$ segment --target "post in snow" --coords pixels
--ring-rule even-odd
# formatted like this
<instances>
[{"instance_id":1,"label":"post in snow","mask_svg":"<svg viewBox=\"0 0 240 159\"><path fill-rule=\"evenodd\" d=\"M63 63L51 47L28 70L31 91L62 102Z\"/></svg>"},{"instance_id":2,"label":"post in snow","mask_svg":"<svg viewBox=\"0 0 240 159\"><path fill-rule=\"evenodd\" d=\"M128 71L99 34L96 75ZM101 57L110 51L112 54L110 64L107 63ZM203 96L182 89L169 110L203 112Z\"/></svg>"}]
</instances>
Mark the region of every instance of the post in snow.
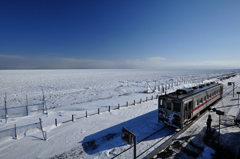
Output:
<instances>
[{"instance_id":1,"label":"post in snow","mask_svg":"<svg viewBox=\"0 0 240 159\"><path fill-rule=\"evenodd\" d=\"M26 115L28 116L29 115L28 104L28 96L26 94Z\"/></svg>"},{"instance_id":2,"label":"post in snow","mask_svg":"<svg viewBox=\"0 0 240 159\"><path fill-rule=\"evenodd\" d=\"M5 93L4 101L5 111L5 121L7 124L8 116L7 103L7 94Z\"/></svg>"}]
</instances>

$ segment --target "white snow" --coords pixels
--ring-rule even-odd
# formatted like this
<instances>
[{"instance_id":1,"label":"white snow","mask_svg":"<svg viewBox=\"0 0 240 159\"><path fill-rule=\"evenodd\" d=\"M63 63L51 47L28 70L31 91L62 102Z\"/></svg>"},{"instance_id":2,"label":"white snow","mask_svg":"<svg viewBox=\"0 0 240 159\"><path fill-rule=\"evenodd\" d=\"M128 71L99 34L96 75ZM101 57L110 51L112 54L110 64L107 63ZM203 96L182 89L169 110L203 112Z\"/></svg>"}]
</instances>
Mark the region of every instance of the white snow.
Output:
<instances>
[{"instance_id":1,"label":"white snow","mask_svg":"<svg viewBox=\"0 0 240 159\"><path fill-rule=\"evenodd\" d=\"M71 119L72 114L76 117L84 116L86 110L90 113L96 113L98 107L102 111L108 109L108 106L117 107L117 104L125 105L127 101L131 104L135 99L137 103L141 98L143 100L157 94L143 94L147 87L146 82L154 88L156 82L163 83L171 79L179 80L182 79L201 79L215 76L231 72L230 70L218 71L169 71L147 70L26 70L22 71L12 70L1 70L0 73L1 88L0 99L3 99L6 91L9 106L25 105L25 96L28 95L30 102L41 102L42 94L41 90L43 87L47 101L47 105L50 109L47 114L35 113L28 116L15 118L10 118L6 124L4 119L0 120L0 131L5 129L12 128L14 124L23 125L38 122L40 117L42 118L44 131L46 131L48 139L47 141L42 140L42 132L36 129L27 131L16 140L9 138L0 139L0 158L48 158L56 155L71 158L111 158L130 146L121 140L121 128L124 126L136 133L138 141L152 133L162 128L163 124L158 123L157 118L157 100L150 101L134 106L125 107L118 110L114 110L85 118L79 119L73 122L62 124L59 123ZM160 138L171 134L167 129L158 134L154 135L138 146L138 154L146 149ZM172 91L178 88L192 86L192 83L185 83L167 91ZM119 157L121 158L128 158L132 156L132 149ZM58 127L54 126L55 117L58 119ZM233 129L227 128L222 133L231 132ZM3 100L1 100L0 107L3 106ZM204 126L205 121L200 122Z\"/></svg>"}]
</instances>

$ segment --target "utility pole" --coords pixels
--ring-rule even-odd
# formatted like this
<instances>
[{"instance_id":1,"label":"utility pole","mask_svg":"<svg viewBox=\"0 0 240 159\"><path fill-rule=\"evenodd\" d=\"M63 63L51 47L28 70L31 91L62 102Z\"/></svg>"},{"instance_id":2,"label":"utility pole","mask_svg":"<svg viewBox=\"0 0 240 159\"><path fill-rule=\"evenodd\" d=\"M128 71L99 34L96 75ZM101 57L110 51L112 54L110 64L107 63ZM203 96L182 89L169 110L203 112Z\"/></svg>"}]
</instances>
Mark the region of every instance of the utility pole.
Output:
<instances>
[{"instance_id":1,"label":"utility pole","mask_svg":"<svg viewBox=\"0 0 240 159\"><path fill-rule=\"evenodd\" d=\"M232 84L233 88L233 98L234 96L235 84L235 82L228 82L228 86L231 86Z\"/></svg>"},{"instance_id":2,"label":"utility pole","mask_svg":"<svg viewBox=\"0 0 240 159\"><path fill-rule=\"evenodd\" d=\"M216 110L216 114L219 115L219 134L218 143L220 146L220 122L221 124L220 120L220 116L225 114L223 113L225 112L218 110Z\"/></svg>"},{"instance_id":3,"label":"utility pole","mask_svg":"<svg viewBox=\"0 0 240 159\"><path fill-rule=\"evenodd\" d=\"M127 142L127 143L131 145L132 143L132 138L134 142L134 159L136 159L136 145L137 143L136 142L137 138L136 140L136 135L131 131L123 127L122 130L122 140Z\"/></svg>"},{"instance_id":4,"label":"utility pole","mask_svg":"<svg viewBox=\"0 0 240 159\"><path fill-rule=\"evenodd\" d=\"M237 92L238 96L238 107L240 110L239 105L239 98L240 92Z\"/></svg>"}]
</instances>

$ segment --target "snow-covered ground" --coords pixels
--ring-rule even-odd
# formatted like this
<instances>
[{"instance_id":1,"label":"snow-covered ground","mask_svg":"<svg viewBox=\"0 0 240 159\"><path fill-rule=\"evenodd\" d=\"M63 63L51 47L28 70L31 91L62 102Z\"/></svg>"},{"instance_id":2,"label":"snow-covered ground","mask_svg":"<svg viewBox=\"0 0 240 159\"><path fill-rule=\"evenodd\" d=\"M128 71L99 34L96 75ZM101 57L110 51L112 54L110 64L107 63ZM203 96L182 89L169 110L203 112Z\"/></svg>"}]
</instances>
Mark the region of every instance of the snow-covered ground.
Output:
<instances>
[{"instance_id":1,"label":"snow-covered ground","mask_svg":"<svg viewBox=\"0 0 240 159\"><path fill-rule=\"evenodd\" d=\"M98 70L0 70L0 100L0 107L4 106L3 99L6 92L7 96L7 103L8 107L25 105L26 103L25 99L27 94L29 99L29 103L33 102L38 103L42 101L42 88L44 91L46 96L47 106L50 108L61 107L61 110L71 110L76 107L79 109L94 109L99 106L112 105L122 101L126 102L129 99L139 99L142 95L142 91L146 90L147 82L154 88L155 83L159 84L167 82L171 79L178 80L190 80L191 78L200 80L210 78L222 74L231 72L231 70L193 71L176 71L140 70L103 70Z\"/></svg>"},{"instance_id":2,"label":"snow-covered ground","mask_svg":"<svg viewBox=\"0 0 240 159\"><path fill-rule=\"evenodd\" d=\"M47 134L48 141L42 140L42 132L36 129L25 132L16 140L9 138L0 139L0 158L47 158L51 157L90 158L110 158L130 146L121 140L121 128L124 126L136 133L138 142L139 141L164 126L157 122L157 100L148 101L138 105L126 107L86 118L84 118L65 124L54 126L54 119L57 118L59 123L71 119L72 113L77 117L83 115L86 110L90 111L95 111L99 108L107 110L107 106L116 106L119 102L122 106L128 101L130 105L135 98L137 102L141 98L145 100L146 96L150 98L153 94L144 94L143 91L147 89L147 81L151 87L155 87L155 83L160 84L170 80L179 80L199 79L199 81L231 72L230 70L216 71L168 71L146 70L36 70L19 71L15 70L9 71L0 71L1 90L0 98L3 98L6 91L9 106L25 105L25 97L27 93L31 102L41 102L41 89L44 90L47 101L47 105L50 109L47 114L35 113L28 116L16 118L10 118L6 124L2 119L0 123L0 131L11 127L15 124L20 125L24 125L29 123L38 122L40 116L43 121L43 127ZM171 136L171 132L167 129L153 136L138 146L138 154L160 138L167 135ZM132 154L132 149L118 157L121 158L129 158ZM190 86L193 84L184 84L171 89L173 90L185 86ZM3 99L0 104L3 107Z\"/></svg>"}]
</instances>

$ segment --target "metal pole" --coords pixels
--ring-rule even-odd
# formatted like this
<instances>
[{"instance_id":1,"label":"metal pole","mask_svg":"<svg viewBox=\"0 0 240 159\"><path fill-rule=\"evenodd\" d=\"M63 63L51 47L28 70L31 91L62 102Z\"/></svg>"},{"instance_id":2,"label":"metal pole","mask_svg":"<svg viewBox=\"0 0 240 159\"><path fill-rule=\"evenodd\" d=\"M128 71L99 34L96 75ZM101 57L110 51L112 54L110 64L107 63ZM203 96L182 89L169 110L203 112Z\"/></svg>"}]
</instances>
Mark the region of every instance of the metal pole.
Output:
<instances>
[{"instance_id":1,"label":"metal pole","mask_svg":"<svg viewBox=\"0 0 240 159\"><path fill-rule=\"evenodd\" d=\"M43 88L42 90L42 95L43 95L42 100L43 110L43 114L45 110L45 98Z\"/></svg>"},{"instance_id":2,"label":"metal pole","mask_svg":"<svg viewBox=\"0 0 240 159\"><path fill-rule=\"evenodd\" d=\"M55 117L55 126L57 126L57 119Z\"/></svg>"},{"instance_id":3,"label":"metal pole","mask_svg":"<svg viewBox=\"0 0 240 159\"><path fill-rule=\"evenodd\" d=\"M220 114L219 117L219 133L218 144L220 144Z\"/></svg>"},{"instance_id":4,"label":"metal pole","mask_svg":"<svg viewBox=\"0 0 240 159\"><path fill-rule=\"evenodd\" d=\"M136 159L136 137L133 133L134 145L134 159Z\"/></svg>"},{"instance_id":5,"label":"metal pole","mask_svg":"<svg viewBox=\"0 0 240 159\"><path fill-rule=\"evenodd\" d=\"M7 124L8 116L7 103L7 96L5 92L4 102L5 110L5 121Z\"/></svg>"},{"instance_id":6,"label":"metal pole","mask_svg":"<svg viewBox=\"0 0 240 159\"><path fill-rule=\"evenodd\" d=\"M238 95L238 108L239 106L239 93Z\"/></svg>"},{"instance_id":7,"label":"metal pole","mask_svg":"<svg viewBox=\"0 0 240 159\"><path fill-rule=\"evenodd\" d=\"M15 139L17 139L17 127L15 123L14 127L15 131Z\"/></svg>"},{"instance_id":8,"label":"metal pole","mask_svg":"<svg viewBox=\"0 0 240 159\"><path fill-rule=\"evenodd\" d=\"M29 113L28 108L28 98L26 94L26 113L27 117L29 114L28 111Z\"/></svg>"},{"instance_id":9,"label":"metal pole","mask_svg":"<svg viewBox=\"0 0 240 159\"><path fill-rule=\"evenodd\" d=\"M233 81L233 98L234 96L234 91L235 83Z\"/></svg>"}]
</instances>

